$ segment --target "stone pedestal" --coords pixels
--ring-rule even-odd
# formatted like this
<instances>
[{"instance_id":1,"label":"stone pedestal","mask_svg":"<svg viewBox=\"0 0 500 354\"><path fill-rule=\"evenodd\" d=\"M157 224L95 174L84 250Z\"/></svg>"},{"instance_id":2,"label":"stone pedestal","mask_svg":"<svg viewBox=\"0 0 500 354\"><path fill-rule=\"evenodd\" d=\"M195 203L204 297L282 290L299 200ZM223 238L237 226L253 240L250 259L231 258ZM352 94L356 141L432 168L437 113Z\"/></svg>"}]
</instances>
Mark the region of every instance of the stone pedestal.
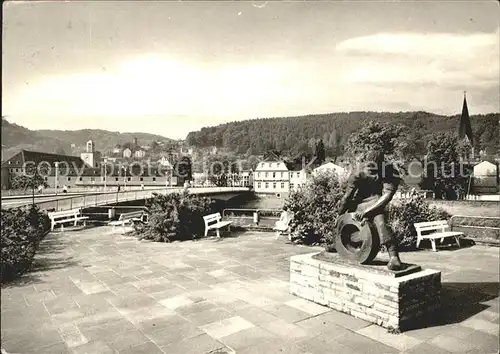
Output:
<instances>
[{"instance_id":1,"label":"stone pedestal","mask_svg":"<svg viewBox=\"0 0 500 354\"><path fill-rule=\"evenodd\" d=\"M431 313L440 307L441 271L422 269L418 265L405 264L403 271L393 272L388 270L385 262L375 260L373 265L361 265L341 259L337 254L325 253L313 253L291 257L290 272L291 293L300 297L379 325L392 330L404 330L410 325L423 316Z\"/></svg>"}]
</instances>

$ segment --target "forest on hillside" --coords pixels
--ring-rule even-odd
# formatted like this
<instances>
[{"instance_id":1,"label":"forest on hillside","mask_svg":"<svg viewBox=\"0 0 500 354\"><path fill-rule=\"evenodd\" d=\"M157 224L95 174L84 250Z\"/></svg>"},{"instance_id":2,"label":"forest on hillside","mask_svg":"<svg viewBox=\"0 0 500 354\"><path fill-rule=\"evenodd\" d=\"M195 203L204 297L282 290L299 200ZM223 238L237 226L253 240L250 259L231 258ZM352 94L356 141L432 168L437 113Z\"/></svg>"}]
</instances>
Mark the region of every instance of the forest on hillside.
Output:
<instances>
[{"instance_id":1,"label":"forest on hillside","mask_svg":"<svg viewBox=\"0 0 500 354\"><path fill-rule=\"evenodd\" d=\"M199 131L189 133L186 139L188 145L199 147L215 146L233 151L238 154L255 155L260 155L270 150L276 150L288 155L292 155L313 150L317 140L322 139L325 145L328 156L338 156L342 154L350 134L358 130L370 120L382 123L402 124L408 131L409 140L413 142L415 155L421 155L425 154L427 144L433 133L454 131L458 132L460 115L445 116L424 112L402 112L398 113L376 112L352 112L350 113L336 113L280 118L266 118L232 122L216 126L203 128ZM474 144L477 151L486 150L491 154L497 154L499 149L499 125L500 113L481 115L474 115L470 117L474 136Z\"/></svg>"}]
</instances>

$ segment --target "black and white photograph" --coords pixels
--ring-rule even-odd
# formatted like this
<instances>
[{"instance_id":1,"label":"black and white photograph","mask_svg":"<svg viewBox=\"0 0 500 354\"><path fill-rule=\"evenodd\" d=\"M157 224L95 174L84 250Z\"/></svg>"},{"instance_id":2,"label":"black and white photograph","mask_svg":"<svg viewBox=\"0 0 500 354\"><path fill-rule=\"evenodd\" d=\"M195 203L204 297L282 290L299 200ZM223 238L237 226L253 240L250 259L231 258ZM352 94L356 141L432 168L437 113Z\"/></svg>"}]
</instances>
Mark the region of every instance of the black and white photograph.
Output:
<instances>
[{"instance_id":1,"label":"black and white photograph","mask_svg":"<svg viewBox=\"0 0 500 354\"><path fill-rule=\"evenodd\" d=\"M0 277L1 291L0 354L412 354L437 353L500 354L500 2L493 0L349 0L212 0L106 0L28 1L2 2L1 238Z\"/></svg>"}]
</instances>

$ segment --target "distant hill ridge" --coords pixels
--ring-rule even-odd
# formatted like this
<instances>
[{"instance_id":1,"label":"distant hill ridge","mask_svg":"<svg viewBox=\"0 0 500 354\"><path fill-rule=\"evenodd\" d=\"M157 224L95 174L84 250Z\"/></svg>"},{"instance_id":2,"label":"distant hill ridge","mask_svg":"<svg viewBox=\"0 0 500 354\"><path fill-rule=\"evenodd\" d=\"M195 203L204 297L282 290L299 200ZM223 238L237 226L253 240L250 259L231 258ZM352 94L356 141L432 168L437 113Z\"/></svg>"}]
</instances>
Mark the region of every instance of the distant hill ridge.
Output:
<instances>
[{"instance_id":1,"label":"distant hill ridge","mask_svg":"<svg viewBox=\"0 0 500 354\"><path fill-rule=\"evenodd\" d=\"M239 153L254 154L262 154L270 150L283 151L292 154L302 151L309 151L313 145L310 139L322 139L330 153L341 151L351 133L361 128L368 119L384 123L400 124L408 127L411 140L416 143L416 150L420 153L425 153L427 141L433 133L448 131L458 132L460 115L445 116L419 111L417 112L400 112L396 113L380 112L359 112L319 114L293 117L273 118L264 118L239 121L203 128L199 131L190 132L185 140L189 145L199 147L215 146L228 149ZM498 148L500 113L483 114L470 116L477 151L487 148L496 152Z\"/></svg>"},{"instance_id":2,"label":"distant hill ridge","mask_svg":"<svg viewBox=\"0 0 500 354\"><path fill-rule=\"evenodd\" d=\"M118 144L132 143L133 139L137 137L139 145L147 145L155 141L170 142L174 140L158 135L146 133L125 133L113 132L99 129L65 130L31 130L10 122L2 116L2 161L9 158L20 150L26 150L69 155L79 155L79 151L83 150L87 141L92 139L95 143L96 149L103 152L110 151ZM76 149L71 148L71 144L75 144Z\"/></svg>"}]
</instances>

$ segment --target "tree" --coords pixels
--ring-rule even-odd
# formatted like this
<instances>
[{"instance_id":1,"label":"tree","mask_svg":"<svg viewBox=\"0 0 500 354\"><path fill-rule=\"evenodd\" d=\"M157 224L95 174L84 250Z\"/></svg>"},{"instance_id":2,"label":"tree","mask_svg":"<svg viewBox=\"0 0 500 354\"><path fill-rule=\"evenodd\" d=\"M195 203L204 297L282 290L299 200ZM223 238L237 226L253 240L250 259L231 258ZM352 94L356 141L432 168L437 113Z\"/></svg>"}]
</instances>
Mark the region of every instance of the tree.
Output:
<instances>
[{"instance_id":1,"label":"tree","mask_svg":"<svg viewBox=\"0 0 500 354\"><path fill-rule=\"evenodd\" d=\"M33 190L39 187L39 186L48 187L48 184L38 171L34 168L27 167L27 172L20 175L15 176L11 181L11 185L13 189L20 189L24 191L31 189Z\"/></svg>"},{"instance_id":2,"label":"tree","mask_svg":"<svg viewBox=\"0 0 500 354\"><path fill-rule=\"evenodd\" d=\"M323 164L323 161L324 163L326 157L325 148L323 141L324 140L319 140L319 141L316 145L315 150L316 162L319 164Z\"/></svg>"},{"instance_id":3,"label":"tree","mask_svg":"<svg viewBox=\"0 0 500 354\"><path fill-rule=\"evenodd\" d=\"M460 161L460 156L462 156L466 150L466 146L458 138L454 133L435 133L427 146L427 154L424 163L426 168L419 186L423 189L434 191L436 199L456 199L467 192L467 187L471 171L471 168Z\"/></svg>"},{"instance_id":4,"label":"tree","mask_svg":"<svg viewBox=\"0 0 500 354\"><path fill-rule=\"evenodd\" d=\"M192 164L191 160L188 156L184 156L180 158L180 160L176 163L175 168L175 170L176 176L181 178L184 180L192 180Z\"/></svg>"},{"instance_id":5,"label":"tree","mask_svg":"<svg viewBox=\"0 0 500 354\"><path fill-rule=\"evenodd\" d=\"M62 147L59 147L57 148L55 153L59 155L67 155L65 151Z\"/></svg>"},{"instance_id":6,"label":"tree","mask_svg":"<svg viewBox=\"0 0 500 354\"><path fill-rule=\"evenodd\" d=\"M387 161L404 160L406 150L408 145L407 138L407 132L404 126L387 123L383 124L373 121L369 121L358 131L351 134L347 142L346 149L351 158L364 153L369 150L382 150Z\"/></svg>"}]
</instances>

